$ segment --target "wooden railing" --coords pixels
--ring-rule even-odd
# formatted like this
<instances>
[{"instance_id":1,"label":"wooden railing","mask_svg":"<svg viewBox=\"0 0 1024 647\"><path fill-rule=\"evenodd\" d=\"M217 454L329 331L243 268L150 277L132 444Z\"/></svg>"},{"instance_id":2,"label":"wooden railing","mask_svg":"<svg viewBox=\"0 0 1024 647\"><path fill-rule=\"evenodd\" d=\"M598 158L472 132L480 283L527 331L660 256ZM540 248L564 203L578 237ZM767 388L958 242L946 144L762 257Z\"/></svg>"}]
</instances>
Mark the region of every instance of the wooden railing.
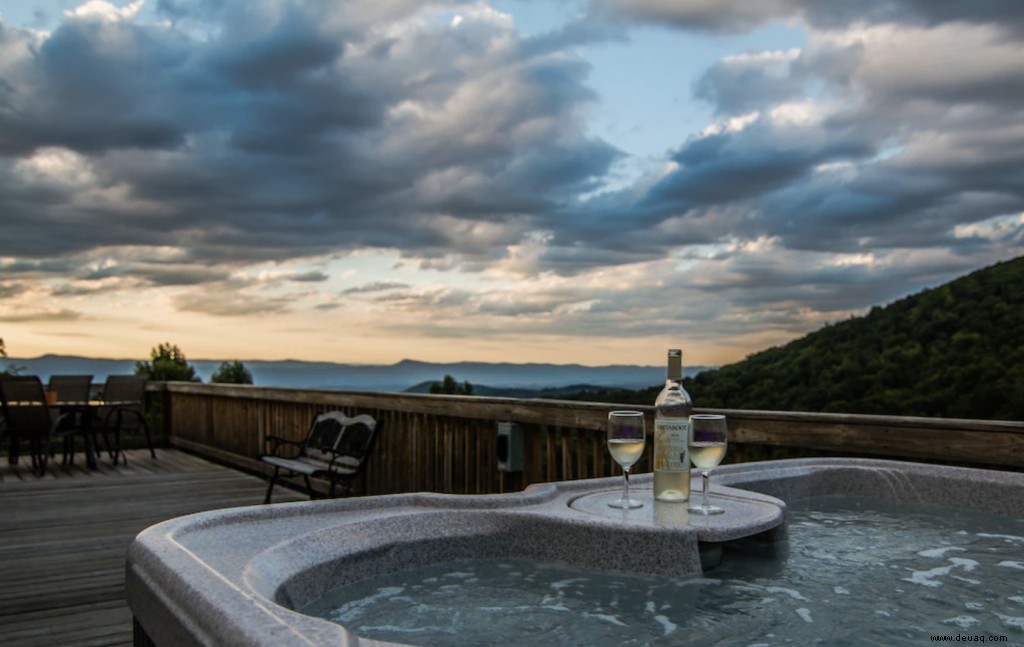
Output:
<instances>
[{"instance_id":1,"label":"wooden railing","mask_svg":"<svg viewBox=\"0 0 1024 647\"><path fill-rule=\"evenodd\" d=\"M517 491L532 483L616 475L605 446L605 429L608 411L618 408L642 409L648 414L648 430L653 429L653 407L526 399L307 390L171 382L150 384L150 391L160 403L163 432L168 443L256 472L265 471L258 458L268 434L301 440L315 414L336 408L350 414L368 413L385 422L359 486L368 494L426 491L450 493L485 493ZM810 455L869 456L1024 469L1024 423L1014 422L727 410L731 446L727 462ZM516 422L523 434L523 471L507 473L498 470L496 430L500 421ZM650 470L646 457L634 468L637 473Z\"/></svg>"}]
</instances>

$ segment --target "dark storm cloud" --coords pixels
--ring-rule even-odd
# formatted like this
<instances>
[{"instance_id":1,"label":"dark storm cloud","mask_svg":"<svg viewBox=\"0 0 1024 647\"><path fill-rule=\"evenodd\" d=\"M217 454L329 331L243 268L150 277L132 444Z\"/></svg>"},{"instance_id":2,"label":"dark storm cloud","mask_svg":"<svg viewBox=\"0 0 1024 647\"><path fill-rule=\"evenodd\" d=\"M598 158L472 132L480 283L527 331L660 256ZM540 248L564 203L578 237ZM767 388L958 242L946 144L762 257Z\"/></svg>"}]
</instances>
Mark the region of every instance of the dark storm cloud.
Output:
<instances>
[{"instance_id":1,"label":"dark storm cloud","mask_svg":"<svg viewBox=\"0 0 1024 647\"><path fill-rule=\"evenodd\" d=\"M724 60L712 65L695 83L693 89L694 96L714 105L718 114L741 114L759 109L766 105L804 96L809 78L794 66L795 58L785 53L777 53L769 56L748 56Z\"/></svg>"},{"instance_id":2,"label":"dark storm cloud","mask_svg":"<svg viewBox=\"0 0 1024 647\"><path fill-rule=\"evenodd\" d=\"M777 135L769 132L764 139L756 133L745 131L737 134L727 133L713 135L691 142L678 151L673 157L680 167L649 191L646 200L679 210L698 205L705 206L759 196L790 184L804 177L813 167L824 162L862 158L874 152L869 143L853 138L844 140L838 137L809 142L802 146L799 141L800 131ZM750 130L761 129L760 124Z\"/></svg>"},{"instance_id":3,"label":"dark storm cloud","mask_svg":"<svg viewBox=\"0 0 1024 647\"><path fill-rule=\"evenodd\" d=\"M27 284L15 282L13 283L0 283L0 298L9 298L27 292L29 288Z\"/></svg>"},{"instance_id":4,"label":"dark storm cloud","mask_svg":"<svg viewBox=\"0 0 1024 647\"><path fill-rule=\"evenodd\" d=\"M701 244L700 230L717 239L774 239L778 248L833 253L922 248L957 250L964 255L1018 251L1014 234L998 239L963 235L958 228L1024 212L1024 43L1008 35L1000 19L1019 16L1018 4L987 3L971 14L970 4L936 3L935 7L895 1L853 5L862 9L864 22L848 32L811 32L804 49L781 52L751 52L719 60L693 86L694 95L712 104L721 124L689 139L671 154L675 166L637 195L631 190L589 201L588 241L661 257L676 245ZM639 18L684 26L743 25L744 18L774 19L812 10L797 2L692 4L653 2L604 3ZM616 233L609 213L628 211L643 227L638 231ZM827 290L830 280L808 269L807 282ZM548 253L545 258L563 258L577 251L569 246L564 253ZM812 24L824 24L825 18L815 13Z\"/></svg>"},{"instance_id":5,"label":"dark storm cloud","mask_svg":"<svg viewBox=\"0 0 1024 647\"><path fill-rule=\"evenodd\" d=\"M332 278L321 271L278 275L275 279L241 279L249 265L329 257L368 247L387 250L421 270L509 273L521 277L572 277L611 268L606 283L621 269L649 263L658 268L611 293L606 286L540 288L527 298L462 289L422 289L382 277L341 293L400 311L449 313L451 335L474 330L476 315L514 321L520 330L576 332L627 335L661 333L682 321L740 335L760 323L795 331L806 325L808 308L818 315L865 307L1020 251L1024 226L1013 218L1024 210L1024 3L1015 1L893 0L787 0L700 2L661 0L593 0L593 11L547 33L524 37L483 4L430 7L414 0L277 2L159 0L162 23L68 16L49 36L0 24L0 269L5 280L72 279L51 290L54 296L90 295L124 286L188 288L172 298L178 309L218 316L282 313L294 308L301 297L253 297L261 286L322 283ZM716 122L680 141L665 141L665 166L626 187L608 188L622 153L592 133L587 112L603 99L587 84L591 70L577 46L626 39L632 22L656 23L686 30L740 31L792 19L806 30L806 45L789 51L736 53L713 64L684 92L711 107ZM644 310L641 320L620 316L622 308Z\"/></svg>"},{"instance_id":6,"label":"dark storm cloud","mask_svg":"<svg viewBox=\"0 0 1024 647\"><path fill-rule=\"evenodd\" d=\"M146 266L133 268L132 274L154 285L163 286L195 286L227 280L230 275L223 270L216 268L207 268L191 266L179 267Z\"/></svg>"},{"instance_id":7,"label":"dark storm cloud","mask_svg":"<svg viewBox=\"0 0 1024 647\"><path fill-rule=\"evenodd\" d=\"M720 31L745 31L769 22L801 17L814 26L828 28L845 27L855 22L878 23L898 23L927 26L951 22L991 23L1004 25L1016 31L1024 31L1024 6L1016 0L978 0L971 2L956 0L861 0L855 3L844 0L764 0L757 2L742 0L722 0L718 2L680 2L676 0L590 0L597 11L628 20L667 24L685 28Z\"/></svg>"},{"instance_id":8,"label":"dark storm cloud","mask_svg":"<svg viewBox=\"0 0 1024 647\"><path fill-rule=\"evenodd\" d=\"M181 62L185 52L156 30L144 30L127 25L75 20L66 22L40 45L29 33L0 24L0 48L21 54L3 69L5 81L0 87L0 102L5 108L0 114L0 155L25 155L42 146L60 146L86 153L95 153L116 147L164 148L180 144L186 132L174 114L174 105L166 105L167 100L178 103L163 82Z\"/></svg>"},{"instance_id":9,"label":"dark storm cloud","mask_svg":"<svg viewBox=\"0 0 1024 647\"><path fill-rule=\"evenodd\" d=\"M287 277L290 281L302 283L313 283L327 281L330 277L326 274L319 271L313 271L291 275Z\"/></svg>"},{"instance_id":10,"label":"dark storm cloud","mask_svg":"<svg viewBox=\"0 0 1024 647\"><path fill-rule=\"evenodd\" d=\"M5 155L0 209L13 227L0 243L0 254L17 257L80 253L102 246L184 244L195 263L247 263L371 246L396 248L414 254L420 239L428 248L441 241L429 224L435 215L498 222L527 212L541 220L580 191L593 190L617 154L611 146L586 135L578 114L595 97L584 83L590 68L549 43L542 47L486 20L466 20L457 27L397 23L391 31L368 29L365 16L389 19L405 17L418 3L389 3L384 9L369 3L163 3L159 6L173 27L69 16L48 38L0 24L0 49L11 54L0 59L0 154ZM49 170L63 181L35 173L25 163L56 149L70 168ZM517 239L489 241L495 251ZM482 257L495 255L485 246L473 250ZM46 229L46 244L30 234Z\"/></svg>"}]
</instances>

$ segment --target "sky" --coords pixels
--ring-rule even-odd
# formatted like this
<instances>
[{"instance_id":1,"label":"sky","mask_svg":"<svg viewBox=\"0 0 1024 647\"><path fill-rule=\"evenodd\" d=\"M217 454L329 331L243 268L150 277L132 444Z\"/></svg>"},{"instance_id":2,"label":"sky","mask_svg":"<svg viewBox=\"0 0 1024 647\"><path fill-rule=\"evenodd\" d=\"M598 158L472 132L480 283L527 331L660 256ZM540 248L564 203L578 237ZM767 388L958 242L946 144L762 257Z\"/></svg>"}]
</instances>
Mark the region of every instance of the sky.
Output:
<instances>
[{"instance_id":1,"label":"sky","mask_svg":"<svg viewBox=\"0 0 1024 647\"><path fill-rule=\"evenodd\" d=\"M665 348L681 347L686 365L722 365L1024 252L1024 4L1018 0L502 0L467 2L396 0L5 0L0 8L0 334L12 358L54 353L144 360L159 343L174 342L191 359L286 359L382 364L404 360L656 365L664 362Z\"/></svg>"}]
</instances>

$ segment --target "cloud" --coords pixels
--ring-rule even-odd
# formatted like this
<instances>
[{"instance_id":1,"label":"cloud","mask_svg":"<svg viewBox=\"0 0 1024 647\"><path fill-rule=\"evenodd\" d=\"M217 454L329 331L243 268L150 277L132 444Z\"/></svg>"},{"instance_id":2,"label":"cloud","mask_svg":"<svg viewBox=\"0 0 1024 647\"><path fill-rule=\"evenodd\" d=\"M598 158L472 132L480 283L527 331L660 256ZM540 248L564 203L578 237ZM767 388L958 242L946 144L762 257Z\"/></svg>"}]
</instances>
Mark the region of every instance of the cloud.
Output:
<instances>
[{"instance_id":1,"label":"cloud","mask_svg":"<svg viewBox=\"0 0 1024 647\"><path fill-rule=\"evenodd\" d=\"M15 282L4 282L0 284L0 298L8 298L23 294L29 290L29 286L23 283Z\"/></svg>"},{"instance_id":2,"label":"cloud","mask_svg":"<svg viewBox=\"0 0 1024 647\"><path fill-rule=\"evenodd\" d=\"M177 22L148 24L110 16L108 5L93 2L46 37L5 26L0 33L4 85L0 90L0 151L9 159L30 160L44 152L53 159L49 175L24 164L1 168L10 189L0 196L0 206L15 227L0 245L0 255L44 255L28 231L50 227L50 253L75 254L98 246L155 245L169 237L184 238L195 263L267 260L372 246L415 250L417 244L444 245L433 230L435 216L499 222L527 213L541 221L579 192L594 187L617 154L612 147L587 135L579 116L595 95L585 84L588 67L580 58L534 47L501 22L468 11L457 27L438 24L414 3L394 3L391 10L371 9L372 3L245 3L224 3L220 11L180 2L160 5ZM513 231L507 239L482 241L471 252L491 256L519 236ZM353 4L391 21L362 29ZM202 39L184 27L190 21L205 21ZM56 164L76 168L76 184Z\"/></svg>"},{"instance_id":3,"label":"cloud","mask_svg":"<svg viewBox=\"0 0 1024 647\"><path fill-rule=\"evenodd\" d=\"M751 53L724 58L707 70L694 86L694 95L715 105L720 114L741 114L755 110L767 104L779 103L803 96L806 86L806 78L793 68L801 53L799 49L791 49L787 51L775 51Z\"/></svg>"},{"instance_id":4,"label":"cloud","mask_svg":"<svg viewBox=\"0 0 1024 647\"><path fill-rule=\"evenodd\" d=\"M56 322L70 322L77 321L83 318L81 313L70 309L62 308L63 309L30 310L20 311L9 314L0 314L0 322L9 323L33 323Z\"/></svg>"},{"instance_id":5,"label":"cloud","mask_svg":"<svg viewBox=\"0 0 1024 647\"><path fill-rule=\"evenodd\" d=\"M511 17L482 2L159 1L153 21L135 4L89 0L47 32L0 23L0 267L0 321L73 320L101 300L126 291L155 294L180 312L225 317L307 315L354 304L389 330L469 338L472 334L631 337L679 334L736 345L777 340L1024 250L1024 6L1017 0L965 3L918 0L791 0L696 2L592 0L586 12L549 31L524 37ZM594 110L603 102L591 68L615 48L628 47L638 24L737 34L781 21L803 34L800 47L730 52L677 88L684 99L709 107L712 121L664 144L665 155L642 177L624 186L615 170L629 155L595 133ZM354 287L334 281L373 254L389 257ZM75 307L40 311L25 304L39 293Z\"/></svg>"},{"instance_id":6,"label":"cloud","mask_svg":"<svg viewBox=\"0 0 1024 647\"><path fill-rule=\"evenodd\" d=\"M606 221L601 213L627 210L658 236L652 240L642 234L615 235L618 253L627 248L654 257L668 253L671 247L727 239L774 238L782 248L829 253L855 253L864 250L961 246L952 240L957 226L1024 211L1022 167L1024 104L1016 89L1024 86L1024 43L1007 37L999 25L959 22L930 26L888 24L832 30L810 30L805 48L728 56L709 68L694 86L695 94L713 103L721 120L675 149L666 171L632 202L628 191L589 202L596 223ZM563 257L578 250L568 249L559 254L548 252L541 257ZM1009 245L1004 254L1019 254L1020 247Z\"/></svg>"},{"instance_id":7,"label":"cloud","mask_svg":"<svg viewBox=\"0 0 1024 647\"><path fill-rule=\"evenodd\" d=\"M841 0L764 0L760 2L748 2L744 0L698 0L691 2L678 2L674 0L590 0L595 11L628 21L671 25L679 28L719 31L746 31L771 22L800 18L816 28L846 27L856 23L896 23L927 27L954 22L1003 24L1018 31L1024 26L1024 7L1014 0L992 0L978 3L936 2L932 0L868 0L852 3Z\"/></svg>"},{"instance_id":8,"label":"cloud","mask_svg":"<svg viewBox=\"0 0 1024 647\"><path fill-rule=\"evenodd\" d=\"M311 271L302 273L289 275L288 280L301 283L314 283L327 281L330 277L326 274L320 271Z\"/></svg>"},{"instance_id":9,"label":"cloud","mask_svg":"<svg viewBox=\"0 0 1024 647\"><path fill-rule=\"evenodd\" d=\"M403 289L411 287L406 283L387 281L373 282L350 288L343 291L342 294L358 294L380 292Z\"/></svg>"},{"instance_id":10,"label":"cloud","mask_svg":"<svg viewBox=\"0 0 1024 647\"><path fill-rule=\"evenodd\" d=\"M240 293L229 290L208 289L201 292L191 292L180 294L174 298L174 306L181 311L221 317L244 317L258 315L280 314L288 311L291 300L284 297L271 298Z\"/></svg>"},{"instance_id":11,"label":"cloud","mask_svg":"<svg viewBox=\"0 0 1024 647\"><path fill-rule=\"evenodd\" d=\"M144 0L138 0L120 9L112 4L103 0L89 0L83 4L71 10L66 10L63 15L73 18L79 18L89 20L96 20L104 22L117 22L123 20L130 20L136 16L144 4Z\"/></svg>"}]
</instances>

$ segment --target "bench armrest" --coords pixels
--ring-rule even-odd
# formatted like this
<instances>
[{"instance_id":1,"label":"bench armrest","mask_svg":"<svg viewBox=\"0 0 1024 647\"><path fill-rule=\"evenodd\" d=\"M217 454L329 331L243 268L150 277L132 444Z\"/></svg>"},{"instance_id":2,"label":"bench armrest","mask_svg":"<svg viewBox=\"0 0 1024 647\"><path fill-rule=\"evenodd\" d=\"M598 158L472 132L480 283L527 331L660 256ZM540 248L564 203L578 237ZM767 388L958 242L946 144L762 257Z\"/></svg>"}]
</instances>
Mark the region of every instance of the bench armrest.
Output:
<instances>
[{"instance_id":1,"label":"bench armrest","mask_svg":"<svg viewBox=\"0 0 1024 647\"><path fill-rule=\"evenodd\" d=\"M284 446L293 446L299 451L295 452L300 455L303 444L302 441L296 441L273 435L269 435L265 437L265 446L269 448L268 454L277 456L280 449Z\"/></svg>"}]
</instances>

